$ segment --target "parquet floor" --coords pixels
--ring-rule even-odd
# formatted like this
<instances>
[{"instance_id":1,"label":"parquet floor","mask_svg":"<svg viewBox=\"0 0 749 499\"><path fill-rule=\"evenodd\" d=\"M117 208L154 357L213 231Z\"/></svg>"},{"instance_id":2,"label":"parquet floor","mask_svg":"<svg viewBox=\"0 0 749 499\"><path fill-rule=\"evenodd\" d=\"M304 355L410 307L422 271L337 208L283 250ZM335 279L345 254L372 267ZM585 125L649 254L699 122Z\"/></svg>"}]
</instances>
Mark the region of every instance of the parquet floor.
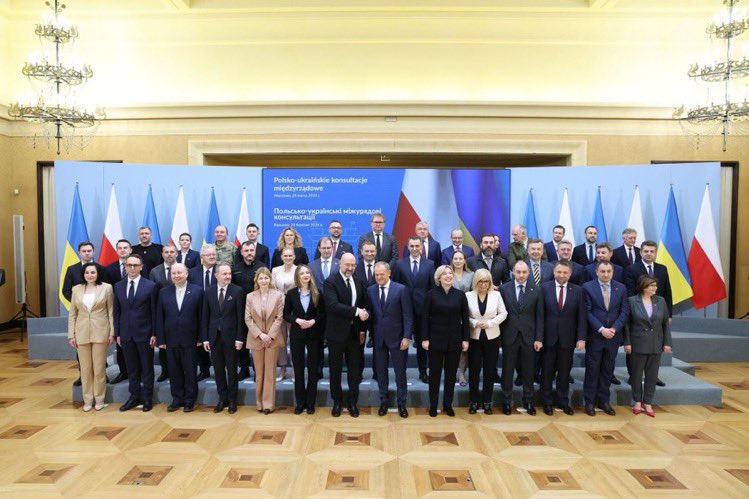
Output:
<instances>
[{"instance_id":1,"label":"parquet floor","mask_svg":"<svg viewBox=\"0 0 749 499\"><path fill-rule=\"evenodd\" d=\"M269 416L259 414L251 407L241 407L235 415L213 414L210 406L191 413L167 413L163 403L147 414L137 410L121 414L114 405L99 413L84 413L70 402L70 384L77 374L74 361L27 361L25 347L14 335L0 335L0 497L218 497L223 495L270 497L483 497L575 496L644 497L668 495L674 497L749 497L749 363L699 365L698 375L725 388L723 407L681 406L657 407L656 419L633 415L624 407L618 407L618 416L554 415L470 416L460 407L454 419L441 415L433 419L417 408L406 421L392 413L382 419L366 408L357 420L345 414L336 419L323 407L314 416L294 416L287 407Z\"/></svg>"}]
</instances>

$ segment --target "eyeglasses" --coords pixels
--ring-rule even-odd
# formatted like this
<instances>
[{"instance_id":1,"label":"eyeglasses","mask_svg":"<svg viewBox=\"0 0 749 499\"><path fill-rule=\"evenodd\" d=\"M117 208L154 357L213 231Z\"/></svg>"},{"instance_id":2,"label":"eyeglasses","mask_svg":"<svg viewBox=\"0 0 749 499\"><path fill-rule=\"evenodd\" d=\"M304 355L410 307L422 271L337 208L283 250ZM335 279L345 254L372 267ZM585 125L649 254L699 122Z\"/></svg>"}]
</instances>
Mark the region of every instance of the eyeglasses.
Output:
<instances>
[{"instance_id":1,"label":"eyeglasses","mask_svg":"<svg viewBox=\"0 0 749 499\"><path fill-rule=\"evenodd\" d=\"M374 220L376 221L372 221L372 223L377 224L383 224L386 222L382 221L378 221Z\"/></svg>"}]
</instances>

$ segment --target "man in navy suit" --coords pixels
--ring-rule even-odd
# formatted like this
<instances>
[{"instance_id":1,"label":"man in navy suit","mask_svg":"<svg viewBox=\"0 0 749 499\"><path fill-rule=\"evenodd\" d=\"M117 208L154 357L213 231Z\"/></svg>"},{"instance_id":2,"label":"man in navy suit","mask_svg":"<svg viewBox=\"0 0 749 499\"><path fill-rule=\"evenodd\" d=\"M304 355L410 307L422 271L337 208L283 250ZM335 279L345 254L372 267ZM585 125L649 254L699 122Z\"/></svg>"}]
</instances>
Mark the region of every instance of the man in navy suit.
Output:
<instances>
[{"instance_id":1,"label":"man in navy suit","mask_svg":"<svg viewBox=\"0 0 749 499\"><path fill-rule=\"evenodd\" d=\"M429 290L435 286L434 279L435 269L434 262L422 257L422 241L420 237L414 236L408 240L408 245L410 256L397 261L393 271L393 280L406 286L410 295L413 311L413 317L416 324L421 324L421 316L426 296ZM428 353L421 345L420 331L418 327L416 342L417 357L420 380L425 383L429 382L427 370L428 364Z\"/></svg>"},{"instance_id":2,"label":"man in navy suit","mask_svg":"<svg viewBox=\"0 0 749 499\"><path fill-rule=\"evenodd\" d=\"M564 238L566 231L565 227L561 225L555 225L553 229L552 241L547 242L544 246L545 253L549 262L553 263L560 259L557 252L557 246Z\"/></svg>"},{"instance_id":3,"label":"man in navy suit","mask_svg":"<svg viewBox=\"0 0 749 499\"><path fill-rule=\"evenodd\" d=\"M201 337L203 348L211 354L219 400L213 411L218 413L228 406L229 413L234 414L237 410L238 379L237 372L237 352L243 348L247 334L244 318L246 297L239 286L231 283L232 269L229 264L223 263L215 266L215 282L205 291L203 303Z\"/></svg>"},{"instance_id":4,"label":"man in navy suit","mask_svg":"<svg viewBox=\"0 0 749 499\"><path fill-rule=\"evenodd\" d=\"M176 248L172 243L168 243L162 246L161 251L162 263L151 269L149 276L149 280L153 281L156 285L158 298L161 289L166 286L172 284L171 273L172 266L176 263L177 253L178 253ZM168 377L168 358L166 349L159 348L158 355L161 368L161 373L157 379L157 382L165 381Z\"/></svg>"},{"instance_id":5,"label":"man in navy suit","mask_svg":"<svg viewBox=\"0 0 749 499\"><path fill-rule=\"evenodd\" d=\"M408 349L413 336L414 323L413 308L408 290L405 286L390 279L391 271L387 262L378 262L375 267L376 284L368 287L368 309L370 317L370 330L373 337L374 359L380 396L379 416L386 415L390 405L388 391L389 378L388 373L389 360L392 359L397 387L396 395L399 415L403 418L408 417L407 405L407 387L406 370Z\"/></svg>"},{"instance_id":6,"label":"man in navy suit","mask_svg":"<svg viewBox=\"0 0 749 499\"><path fill-rule=\"evenodd\" d=\"M127 276L114 285L114 304L113 308L114 328L117 344L122 347L128 372L130 399L120 407L120 411L126 411L142 404L144 413L151 410L154 379L153 360L153 348L156 343L155 329L156 297L156 287L154 283L141 276L142 260L139 255L130 255L125 262Z\"/></svg>"},{"instance_id":7,"label":"man in navy suit","mask_svg":"<svg viewBox=\"0 0 749 499\"><path fill-rule=\"evenodd\" d=\"M203 295L202 287L187 282L188 268L183 264L175 263L171 265L170 277L173 284L164 284L158 292L156 330L157 340L160 351L166 351L172 401L167 408L168 412L173 412L182 407L185 413L194 410L198 392L196 376L196 346L199 341ZM170 246L174 253L171 257L176 258L176 248Z\"/></svg>"},{"instance_id":8,"label":"man in navy suit","mask_svg":"<svg viewBox=\"0 0 749 499\"><path fill-rule=\"evenodd\" d=\"M624 284L624 269L610 261L613 253L613 249L610 243L606 242L596 244L596 263L590 264L585 267L586 271L585 278L585 282L597 279L597 263L603 261L611 262L613 269L613 280Z\"/></svg>"},{"instance_id":9,"label":"man in navy suit","mask_svg":"<svg viewBox=\"0 0 749 499\"><path fill-rule=\"evenodd\" d=\"M565 239L563 239L557 246L558 260L568 260L572 265L572 273L570 279L571 283L581 286L586 281L587 274L584 266L571 260L571 256L573 252L573 247L571 242Z\"/></svg>"},{"instance_id":10,"label":"man in navy suit","mask_svg":"<svg viewBox=\"0 0 749 499\"><path fill-rule=\"evenodd\" d=\"M586 227L585 234L586 241L582 244L579 245L574 248L572 256L572 260L584 266L595 263L596 251L596 244L598 232L597 228L591 225Z\"/></svg>"},{"instance_id":11,"label":"man in navy suit","mask_svg":"<svg viewBox=\"0 0 749 499\"><path fill-rule=\"evenodd\" d=\"M452 244L442 251L441 264L444 265L448 265L452 262L452 258L455 252L459 250L463 252L466 259L472 257L475 253L472 247L463 244L464 239L464 235L461 229L454 229L451 233L451 238Z\"/></svg>"},{"instance_id":12,"label":"man in navy suit","mask_svg":"<svg viewBox=\"0 0 749 499\"><path fill-rule=\"evenodd\" d=\"M398 258L397 243L396 239L392 234L384 232L385 224L385 219L384 214L377 212L372 215L371 220L372 231L365 233L360 236L358 245L361 251L362 244L366 241L371 241L375 243L376 251L376 261L385 261L394 265ZM361 253L359 256L361 261Z\"/></svg>"},{"instance_id":13,"label":"man in navy suit","mask_svg":"<svg viewBox=\"0 0 749 499\"><path fill-rule=\"evenodd\" d=\"M569 281L572 273L571 261L564 260L554 263L554 280L545 282L541 285L544 301L544 348L541 391L545 414L553 415L552 383L556 379L556 392L557 406L569 415L573 414L569 401L569 386L570 372L575 348L584 349L587 332L587 319L584 293L582 288Z\"/></svg>"},{"instance_id":14,"label":"man in navy suit","mask_svg":"<svg viewBox=\"0 0 749 499\"><path fill-rule=\"evenodd\" d=\"M356 267L355 276L364 282L366 287L367 287L375 283L374 272L374 265L376 262L376 248L374 243L370 241L365 241L359 251L361 256L359 264Z\"/></svg>"},{"instance_id":15,"label":"man in navy suit","mask_svg":"<svg viewBox=\"0 0 749 499\"><path fill-rule=\"evenodd\" d=\"M527 262L530 269L530 278L537 287L543 283L554 279L554 265L542 259L544 251L544 242L540 239L530 238L528 242L527 250L528 256Z\"/></svg>"},{"instance_id":16,"label":"man in navy suit","mask_svg":"<svg viewBox=\"0 0 749 499\"><path fill-rule=\"evenodd\" d=\"M613 265L608 261L598 261L597 266L597 278L582 285L586 295L586 302L588 329L586 345L584 389L585 413L595 417L595 404L607 414L614 417L615 411L610 404L610 387L614 372L616 355L623 339L623 330L629 311L625 285L613 279Z\"/></svg>"},{"instance_id":17,"label":"man in navy suit","mask_svg":"<svg viewBox=\"0 0 749 499\"><path fill-rule=\"evenodd\" d=\"M352 245L346 242L341 239L342 231L342 223L336 219L332 219L329 224L329 232L332 249L333 258L337 260L346 252L354 253ZM317 259L320 258L320 251L318 247L313 258Z\"/></svg>"},{"instance_id":18,"label":"man in navy suit","mask_svg":"<svg viewBox=\"0 0 749 499\"><path fill-rule=\"evenodd\" d=\"M628 227L622 231L622 238L623 244L613 250L613 254L611 259L612 263L616 264L625 269L629 266L641 261L640 248L636 247L637 232L635 229Z\"/></svg>"},{"instance_id":19,"label":"man in navy suit","mask_svg":"<svg viewBox=\"0 0 749 499\"><path fill-rule=\"evenodd\" d=\"M322 289L324 281L329 275L338 271L339 267L339 259L333 257L333 247L331 239L325 235L318 242L316 253L316 259L310 262L309 266L318 289Z\"/></svg>"},{"instance_id":20,"label":"man in navy suit","mask_svg":"<svg viewBox=\"0 0 749 499\"><path fill-rule=\"evenodd\" d=\"M200 254L191 248L192 240L192 236L187 232L180 234L179 239L180 250L179 251L176 258L176 262L184 264L188 269L188 271L196 266L200 263Z\"/></svg>"},{"instance_id":21,"label":"man in navy suit","mask_svg":"<svg viewBox=\"0 0 749 499\"><path fill-rule=\"evenodd\" d=\"M188 276L189 282L199 285L206 292L211 286L215 285L215 278L214 273L218 255L215 245L211 244L206 244L200 249L201 263L189 271ZM199 370L197 381L199 382L210 377L210 356L205 349L200 346L197 349L197 355Z\"/></svg>"},{"instance_id":22,"label":"man in navy suit","mask_svg":"<svg viewBox=\"0 0 749 499\"><path fill-rule=\"evenodd\" d=\"M423 247L423 256L433 262L435 267L439 266L442 258L442 252L440 243L431 236L428 223L424 221L420 221L416 224L415 231L416 235L422 239ZM403 248L402 257L406 258L410 252L408 247L408 243L406 243Z\"/></svg>"}]
</instances>

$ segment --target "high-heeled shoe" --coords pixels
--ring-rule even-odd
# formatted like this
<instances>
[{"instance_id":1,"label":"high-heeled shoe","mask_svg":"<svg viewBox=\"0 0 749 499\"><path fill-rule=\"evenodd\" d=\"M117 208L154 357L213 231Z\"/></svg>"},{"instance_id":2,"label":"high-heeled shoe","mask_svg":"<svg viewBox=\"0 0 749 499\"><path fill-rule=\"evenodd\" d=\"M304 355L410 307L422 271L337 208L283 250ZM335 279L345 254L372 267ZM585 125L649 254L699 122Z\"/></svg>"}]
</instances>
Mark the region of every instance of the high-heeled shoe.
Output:
<instances>
[{"instance_id":1,"label":"high-heeled shoe","mask_svg":"<svg viewBox=\"0 0 749 499\"><path fill-rule=\"evenodd\" d=\"M645 411L646 415L650 417L655 417L655 413L651 405L649 410L646 405Z\"/></svg>"},{"instance_id":2,"label":"high-heeled shoe","mask_svg":"<svg viewBox=\"0 0 749 499\"><path fill-rule=\"evenodd\" d=\"M643 412L643 408L641 407L642 406L638 407L635 405L633 405L632 410L634 415L638 415Z\"/></svg>"}]
</instances>

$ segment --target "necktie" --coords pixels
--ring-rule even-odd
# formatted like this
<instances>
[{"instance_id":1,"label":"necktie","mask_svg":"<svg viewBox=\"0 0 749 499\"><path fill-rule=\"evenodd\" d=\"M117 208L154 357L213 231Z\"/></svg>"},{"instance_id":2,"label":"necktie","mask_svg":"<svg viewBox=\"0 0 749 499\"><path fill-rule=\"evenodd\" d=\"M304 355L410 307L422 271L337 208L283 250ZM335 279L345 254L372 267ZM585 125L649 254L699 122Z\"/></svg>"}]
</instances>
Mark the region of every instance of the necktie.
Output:
<instances>
[{"instance_id":1,"label":"necktie","mask_svg":"<svg viewBox=\"0 0 749 499\"><path fill-rule=\"evenodd\" d=\"M210 286L210 270L206 270L205 273L204 285L204 289L208 289Z\"/></svg>"},{"instance_id":2,"label":"necktie","mask_svg":"<svg viewBox=\"0 0 749 499\"><path fill-rule=\"evenodd\" d=\"M558 308L561 311L563 309L564 303L564 286L560 285L559 287Z\"/></svg>"},{"instance_id":3,"label":"necktie","mask_svg":"<svg viewBox=\"0 0 749 499\"><path fill-rule=\"evenodd\" d=\"M592 245L588 245L588 258L590 263L592 263L594 260L593 247Z\"/></svg>"},{"instance_id":4,"label":"necktie","mask_svg":"<svg viewBox=\"0 0 749 499\"><path fill-rule=\"evenodd\" d=\"M534 281L536 285L540 285L541 280L540 275L539 265L538 263L534 263L533 267L533 271Z\"/></svg>"},{"instance_id":5,"label":"necktie","mask_svg":"<svg viewBox=\"0 0 749 499\"><path fill-rule=\"evenodd\" d=\"M324 261L322 270L323 272L323 276L326 280L329 275L328 261L327 263L327 261Z\"/></svg>"},{"instance_id":6,"label":"necktie","mask_svg":"<svg viewBox=\"0 0 749 499\"><path fill-rule=\"evenodd\" d=\"M492 266L492 259L490 258L485 258L484 261L487 268L487 269L491 270Z\"/></svg>"},{"instance_id":7,"label":"necktie","mask_svg":"<svg viewBox=\"0 0 749 499\"><path fill-rule=\"evenodd\" d=\"M415 276L418 272L418 268L417 261L415 260L413 260L412 272Z\"/></svg>"},{"instance_id":8,"label":"necktie","mask_svg":"<svg viewBox=\"0 0 749 499\"><path fill-rule=\"evenodd\" d=\"M350 300L351 301L353 301L353 292L351 283L350 278L347 278L346 281L347 287L349 292Z\"/></svg>"},{"instance_id":9,"label":"necktie","mask_svg":"<svg viewBox=\"0 0 749 499\"><path fill-rule=\"evenodd\" d=\"M218 300L219 306L219 308L222 312L225 297L224 294L224 288L221 288L219 294Z\"/></svg>"},{"instance_id":10,"label":"necktie","mask_svg":"<svg viewBox=\"0 0 749 499\"><path fill-rule=\"evenodd\" d=\"M610 297L609 284L603 284L603 295L604 303L606 310L609 310L610 302Z\"/></svg>"},{"instance_id":11,"label":"necktie","mask_svg":"<svg viewBox=\"0 0 749 499\"><path fill-rule=\"evenodd\" d=\"M127 299L129 301L133 299L134 298L135 292L134 281L132 280L131 279L130 284Z\"/></svg>"},{"instance_id":12,"label":"necktie","mask_svg":"<svg viewBox=\"0 0 749 499\"><path fill-rule=\"evenodd\" d=\"M169 267L167 267L166 273L167 277L167 281L171 281L171 268Z\"/></svg>"},{"instance_id":13,"label":"necktie","mask_svg":"<svg viewBox=\"0 0 749 499\"><path fill-rule=\"evenodd\" d=\"M383 310L385 307L385 301L386 303L385 294L385 288L386 287L382 286L379 288L381 289L380 300L380 304Z\"/></svg>"},{"instance_id":14,"label":"necktie","mask_svg":"<svg viewBox=\"0 0 749 499\"><path fill-rule=\"evenodd\" d=\"M332 243L333 253L333 257L335 257L337 253L337 242L333 241Z\"/></svg>"},{"instance_id":15,"label":"necktie","mask_svg":"<svg viewBox=\"0 0 749 499\"><path fill-rule=\"evenodd\" d=\"M377 260L380 260L382 249L380 238L380 234L376 234L376 248Z\"/></svg>"},{"instance_id":16,"label":"necktie","mask_svg":"<svg viewBox=\"0 0 749 499\"><path fill-rule=\"evenodd\" d=\"M649 264L647 267L648 274L651 278L654 275L652 265Z\"/></svg>"},{"instance_id":17,"label":"necktie","mask_svg":"<svg viewBox=\"0 0 749 499\"><path fill-rule=\"evenodd\" d=\"M122 263L121 266L121 275L123 279L126 275L126 268L124 263Z\"/></svg>"},{"instance_id":18,"label":"necktie","mask_svg":"<svg viewBox=\"0 0 749 499\"><path fill-rule=\"evenodd\" d=\"M633 253L632 248L628 248L628 257L629 263L630 265L634 264Z\"/></svg>"},{"instance_id":19,"label":"necktie","mask_svg":"<svg viewBox=\"0 0 749 499\"><path fill-rule=\"evenodd\" d=\"M370 263L371 264L367 264L367 280L368 282L372 280L372 264Z\"/></svg>"},{"instance_id":20,"label":"necktie","mask_svg":"<svg viewBox=\"0 0 749 499\"><path fill-rule=\"evenodd\" d=\"M526 287L522 284L520 284L519 287L518 299L518 303L522 303L525 293L524 288Z\"/></svg>"}]
</instances>

